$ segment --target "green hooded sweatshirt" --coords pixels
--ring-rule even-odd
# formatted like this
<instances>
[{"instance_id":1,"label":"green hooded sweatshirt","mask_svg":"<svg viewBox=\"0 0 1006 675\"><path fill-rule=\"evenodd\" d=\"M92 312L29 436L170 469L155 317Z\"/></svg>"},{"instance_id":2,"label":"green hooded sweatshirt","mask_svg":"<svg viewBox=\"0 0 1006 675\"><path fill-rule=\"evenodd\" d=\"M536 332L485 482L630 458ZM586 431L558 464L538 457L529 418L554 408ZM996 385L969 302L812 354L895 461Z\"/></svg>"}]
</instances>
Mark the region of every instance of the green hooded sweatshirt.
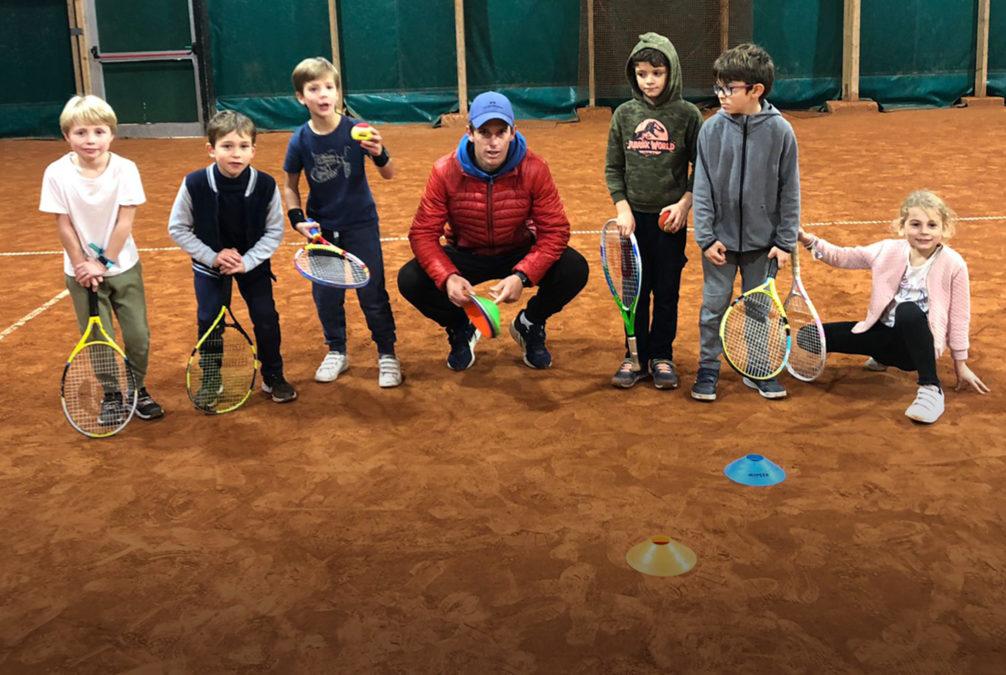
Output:
<instances>
[{"instance_id":1,"label":"green hooded sweatshirt","mask_svg":"<svg viewBox=\"0 0 1006 675\"><path fill-rule=\"evenodd\" d=\"M698 108L681 97L682 79L680 64L675 48L668 39L656 33L650 32L641 35L631 54L646 48L654 48L667 56L669 67L666 86L655 101L648 101L639 89L630 55L625 70L633 93L633 99L620 105L612 116L606 154L606 182L613 201L627 200L632 209L646 213L657 213L664 207L678 201L685 192L693 188L688 166L696 161L697 140L702 118Z\"/></svg>"}]
</instances>

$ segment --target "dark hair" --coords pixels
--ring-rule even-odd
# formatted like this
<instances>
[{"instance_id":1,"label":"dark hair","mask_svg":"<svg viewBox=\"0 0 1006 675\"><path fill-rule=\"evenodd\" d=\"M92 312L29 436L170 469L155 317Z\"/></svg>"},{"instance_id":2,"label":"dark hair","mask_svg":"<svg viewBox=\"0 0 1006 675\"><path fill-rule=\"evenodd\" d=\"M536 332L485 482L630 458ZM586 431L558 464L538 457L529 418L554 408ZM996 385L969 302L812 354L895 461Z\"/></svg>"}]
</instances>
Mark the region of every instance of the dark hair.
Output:
<instances>
[{"instance_id":1,"label":"dark hair","mask_svg":"<svg viewBox=\"0 0 1006 675\"><path fill-rule=\"evenodd\" d=\"M669 69L670 65L667 56L658 49L646 47L632 54L630 58L630 63L633 68L638 64L642 62L648 63L654 67L663 67Z\"/></svg>"},{"instance_id":2,"label":"dark hair","mask_svg":"<svg viewBox=\"0 0 1006 675\"><path fill-rule=\"evenodd\" d=\"M740 81L750 85L757 84L762 84L764 88L763 98L767 96L771 90L774 79L774 64L768 53L758 45L750 43L743 43L724 52L714 62L713 71L716 81L726 83L733 81Z\"/></svg>"},{"instance_id":3,"label":"dark hair","mask_svg":"<svg viewBox=\"0 0 1006 675\"><path fill-rule=\"evenodd\" d=\"M257 130L253 121L242 113L230 110L225 110L217 113L211 118L207 126L207 132L208 142L214 147L218 139L232 132L236 132L240 135L249 136L254 145L256 138Z\"/></svg>"}]
</instances>

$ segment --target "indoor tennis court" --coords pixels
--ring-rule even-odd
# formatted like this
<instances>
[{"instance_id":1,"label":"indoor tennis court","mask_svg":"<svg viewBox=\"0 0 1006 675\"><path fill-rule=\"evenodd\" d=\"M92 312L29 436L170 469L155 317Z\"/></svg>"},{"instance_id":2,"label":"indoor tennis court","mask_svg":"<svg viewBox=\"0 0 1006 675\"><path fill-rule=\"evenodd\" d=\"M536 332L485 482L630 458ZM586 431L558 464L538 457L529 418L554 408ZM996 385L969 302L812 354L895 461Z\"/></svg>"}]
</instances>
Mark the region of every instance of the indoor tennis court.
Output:
<instances>
[{"instance_id":1,"label":"indoor tennis court","mask_svg":"<svg viewBox=\"0 0 1006 675\"><path fill-rule=\"evenodd\" d=\"M904 195L918 187L935 189L962 218L951 244L968 262L971 285L971 366L993 393L953 392L953 367L946 354L938 363L948 410L934 426L915 425L902 414L916 387L912 373L866 371L859 357L832 355L818 380L808 384L784 376L788 399L764 401L724 365L719 400L709 406L689 399L698 353L701 254L689 235L675 352L682 388L658 392L648 381L622 392L608 383L622 356L622 324L600 270L597 230L614 212L603 178L609 116L602 108L575 122L520 118L517 127L551 168L573 230L569 243L589 260L592 275L584 291L547 325L553 368L529 370L508 334L479 342L475 366L459 374L446 368L447 336L398 294L396 271L412 257L406 236L431 165L456 146L462 127L378 123L399 175L384 182L371 173L405 384L379 389L376 352L353 293L347 303L349 370L329 385L311 379L326 349L307 282L291 266L300 239L289 228L273 263L287 377L300 391L296 402L277 406L260 392L236 412L214 416L195 411L185 392L184 369L197 333L191 264L166 233L167 216L183 175L208 163L203 138L117 138L111 150L137 163L147 192L133 231L142 259L152 337L148 386L167 412L159 421L134 420L113 439L88 440L69 427L60 410L59 381L66 356L79 334L61 272L61 253L50 216L37 211L42 172L68 148L62 139L0 139L0 244L4 302L0 304L0 358L9 377L0 392L0 521L9 535L0 560L0 670L7 672L855 672L1000 672L1006 655L1003 392L1006 385L1004 308L1006 111L1001 105L886 108L885 112L785 111L799 142L804 228L846 247L885 239ZM824 321L861 320L870 293L870 272L833 269L803 257L803 279ZM625 551L654 534L666 534L694 549L699 563L681 577L646 576L628 566ZM748 452L762 454L785 468L787 480L770 488L749 488L726 480L723 466ZM290 132L261 132L254 167L278 177ZM510 323L520 306L503 305L502 320ZM780 289L789 290L789 269L780 273Z\"/></svg>"}]
</instances>

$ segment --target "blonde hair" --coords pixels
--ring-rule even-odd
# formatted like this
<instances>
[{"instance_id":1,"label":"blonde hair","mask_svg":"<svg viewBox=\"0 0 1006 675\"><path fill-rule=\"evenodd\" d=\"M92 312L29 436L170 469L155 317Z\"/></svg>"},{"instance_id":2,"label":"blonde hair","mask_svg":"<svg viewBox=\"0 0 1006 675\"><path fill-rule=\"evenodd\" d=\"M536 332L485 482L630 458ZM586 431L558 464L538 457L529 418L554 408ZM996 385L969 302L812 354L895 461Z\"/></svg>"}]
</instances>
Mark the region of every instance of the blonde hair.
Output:
<instances>
[{"instance_id":1,"label":"blonde hair","mask_svg":"<svg viewBox=\"0 0 1006 675\"><path fill-rule=\"evenodd\" d=\"M107 125L113 134L117 131L117 117L111 106L105 100L93 95L75 96L69 99L60 115L59 121L62 133L66 136L75 124Z\"/></svg>"},{"instance_id":2,"label":"blonde hair","mask_svg":"<svg viewBox=\"0 0 1006 675\"><path fill-rule=\"evenodd\" d=\"M217 140L235 131L240 135L249 137L253 145L256 140L257 131L254 122L244 114L231 110L225 110L216 113L210 120L207 126L207 135L210 145L216 146Z\"/></svg>"},{"instance_id":3,"label":"blonde hair","mask_svg":"<svg viewBox=\"0 0 1006 675\"><path fill-rule=\"evenodd\" d=\"M894 231L899 235L904 235L904 225L908 218L908 211L912 208L919 208L937 214L941 222L944 240L953 236L958 218L956 213L949 207L941 197L929 190L922 189L911 192L901 204L898 218L894 222Z\"/></svg>"},{"instance_id":4,"label":"blonde hair","mask_svg":"<svg viewBox=\"0 0 1006 675\"><path fill-rule=\"evenodd\" d=\"M294 69L292 75L292 81L296 92L302 94L304 87L308 82L328 76L332 77L341 98L341 78L338 70L328 59L319 56L303 59Z\"/></svg>"}]
</instances>

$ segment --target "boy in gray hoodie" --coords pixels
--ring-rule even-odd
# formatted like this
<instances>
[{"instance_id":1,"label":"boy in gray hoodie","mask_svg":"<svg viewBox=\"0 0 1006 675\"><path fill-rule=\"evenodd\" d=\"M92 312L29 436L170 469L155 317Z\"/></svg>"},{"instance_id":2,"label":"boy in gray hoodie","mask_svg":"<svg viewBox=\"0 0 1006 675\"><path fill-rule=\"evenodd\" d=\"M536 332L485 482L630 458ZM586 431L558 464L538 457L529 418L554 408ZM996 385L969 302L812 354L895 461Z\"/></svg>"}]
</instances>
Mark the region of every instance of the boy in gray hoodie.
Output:
<instances>
[{"instance_id":1,"label":"boy in gray hoodie","mask_svg":"<svg viewBox=\"0 0 1006 675\"><path fill-rule=\"evenodd\" d=\"M657 389L675 389L679 382L673 361L673 342L676 335L680 278L685 263L686 223L692 200L692 180L688 167L695 164L697 143L702 117L697 107L682 98L682 77L678 56L672 43L664 36L650 32L641 35L626 64L626 73L634 98L616 108L611 121L606 157L606 182L616 209L619 231L623 236L635 232L642 261L642 276L635 325L639 360L643 370L635 370L627 349L625 359L612 378L613 386L630 388L650 371ZM650 293L653 297L652 325L650 319Z\"/></svg>"},{"instance_id":2,"label":"boy in gray hoodie","mask_svg":"<svg viewBox=\"0 0 1006 675\"><path fill-rule=\"evenodd\" d=\"M730 301L736 272L740 269L744 292L760 284L765 280L768 259L775 258L782 268L795 244L800 220L800 193L797 145L792 127L764 97L770 92L774 78L774 64L766 51L754 44L742 44L723 53L714 63L715 91L722 108L701 127L694 182L694 213L695 241L703 252L704 285L700 321L700 346L699 369L690 396L701 401L715 401L720 365L719 325ZM769 400L786 397L786 390L774 379L759 382L744 377L743 382Z\"/></svg>"}]
</instances>

